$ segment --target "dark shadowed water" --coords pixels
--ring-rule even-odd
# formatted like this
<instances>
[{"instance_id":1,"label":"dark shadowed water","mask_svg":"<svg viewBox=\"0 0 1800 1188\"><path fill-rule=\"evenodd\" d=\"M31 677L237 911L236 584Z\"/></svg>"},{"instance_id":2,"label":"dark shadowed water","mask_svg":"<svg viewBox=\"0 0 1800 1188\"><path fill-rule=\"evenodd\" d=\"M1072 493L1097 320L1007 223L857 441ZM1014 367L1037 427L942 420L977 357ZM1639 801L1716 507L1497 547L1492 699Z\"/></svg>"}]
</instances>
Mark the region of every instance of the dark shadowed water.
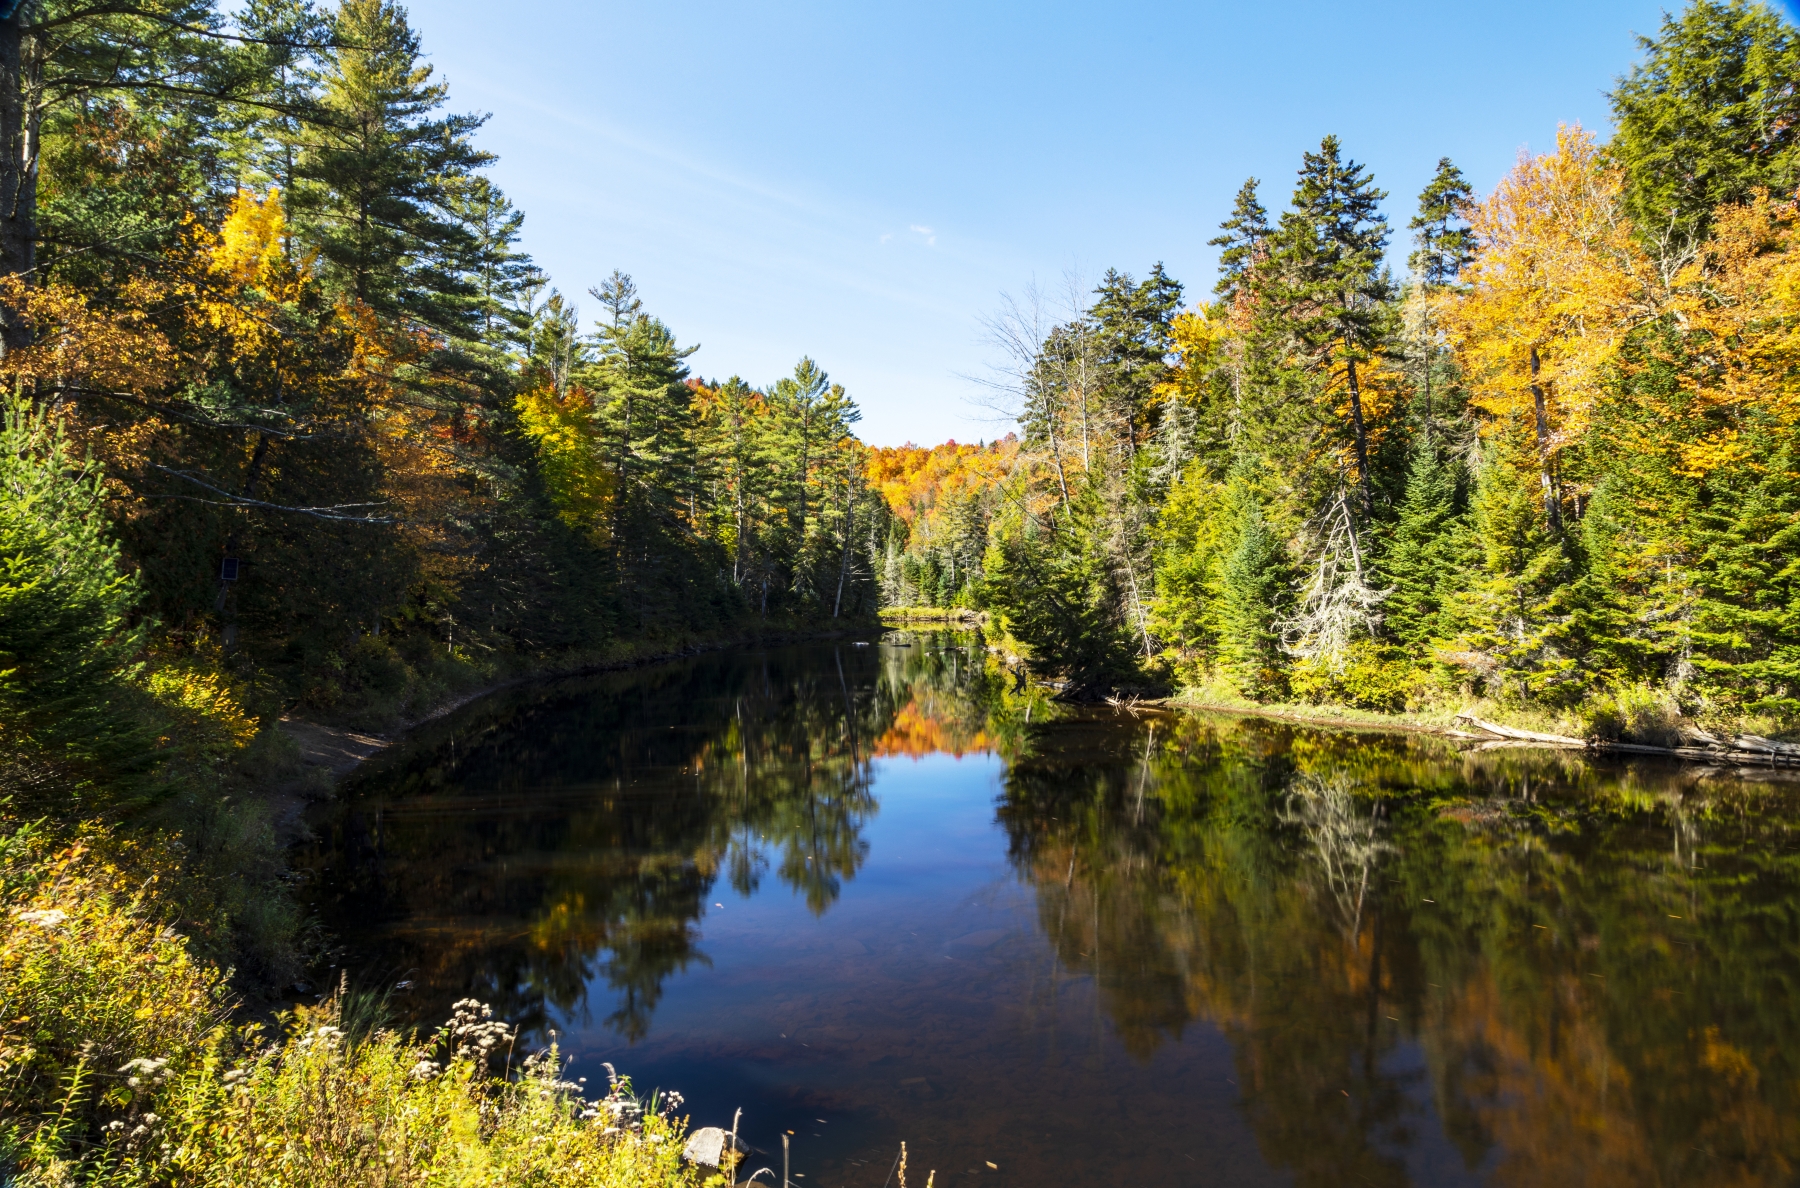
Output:
<instances>
[{"instance_id":1,"label":"dark shadowed water","mask_svg":"<svg viewBox=\"0 0 1800 1188\"><path fill-rule=\"evenodd\" d=\"M1793 786L1656 763L1603 765L1565 752L1472 749L1428 736L1338 732L1259 720L1058 708L1001 675L970 636L897 635L875 645L827 644L724 655L498 695L422 733L321 812L308 863L315 908L360 979L414 984L394 1002L411 1021L434 1022L461 996L483 998L541 1042L551 1029L593 1085L612 1061L641 1088L679 1088L696 1125L726 1125L741 1106L744 1135L779 1172L780 1133L791 1130L796 1185L880 1187L905 1139L916 1184L978 1177L1023 1185L1793 1185L1800 1162L1800 803Z\"/></svg>"}]
</instances>

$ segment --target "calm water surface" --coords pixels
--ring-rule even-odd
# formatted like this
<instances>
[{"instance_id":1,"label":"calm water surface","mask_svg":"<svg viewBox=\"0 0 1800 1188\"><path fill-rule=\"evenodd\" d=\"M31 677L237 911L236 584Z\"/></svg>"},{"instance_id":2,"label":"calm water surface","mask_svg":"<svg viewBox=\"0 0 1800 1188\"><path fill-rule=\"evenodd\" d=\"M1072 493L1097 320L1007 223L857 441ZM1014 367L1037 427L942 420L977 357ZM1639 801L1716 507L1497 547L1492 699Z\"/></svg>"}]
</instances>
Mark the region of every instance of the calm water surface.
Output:
<instances>
[{"instance_id":1,"label":"calm water surface","mask_svg":"<svg viewBox=\"0 0 1800 1188\"><path fill-rule=\"evenodd\" d=\"M1558 752L1466 749L1432 737L1326 731L1259 720L1067 710L1012 685L970 637L920 634L718 656L500 695L426 731L321 811L308 863L316 911L366 981L412 981L399 1009L429 1023L472 994L543 1041L551 1030L594 1085L610 1060L642 1089L679 1088L696 1125L726 1125L741 1106L744 1134L778 1170L781 1132L792 1131L796 1184L876 1188L904 1138L916 1177L1082 1185L1772 1185L1797 1183L1800 1143L1800 800L1792 786L1652 763L1603 765Z\"/></svg>"}]
</instances>

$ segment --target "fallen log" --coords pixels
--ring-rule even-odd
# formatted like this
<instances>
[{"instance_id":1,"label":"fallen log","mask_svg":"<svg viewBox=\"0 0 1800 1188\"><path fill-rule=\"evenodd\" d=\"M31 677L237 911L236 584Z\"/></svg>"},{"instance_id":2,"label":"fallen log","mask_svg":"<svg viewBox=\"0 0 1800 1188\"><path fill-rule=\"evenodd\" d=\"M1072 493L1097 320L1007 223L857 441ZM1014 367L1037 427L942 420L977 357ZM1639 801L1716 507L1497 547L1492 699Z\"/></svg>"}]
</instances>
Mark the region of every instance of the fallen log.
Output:
<instances>
[{"instance_id":1,"label":"fallen log","mask_svg":"<svg viewBox=\"0 0 1800 1188\"><path fill-rule=\"evenodd\" d=\"M1607 740L1594 740L1589 745L1595 749L1610 752L1675 756L1715 757L1713 752L1689 748L1678 749L1647 744L1626 743Z\"/></svg>"},{"instance_id":2,"label":"fallen log","mask_svg":"<svg viewBox=\"0 0 1800 1188\"><path fill-rule=\"evenodd\" d=\"M1470 713L1457 714L1457 720L1467 721L1482 730L1501 738L1565 747L1581 748L1585 749L1588 745L1586 741L1565 736L1525 730L1493 724L1475 717Z\"/></svg>"},{"instance_id":3,"label":"fallen log","mask_svg":"<svg viewBox=\"0 0 1800 1188\"><path fill-rule=\"evenodd\" d=\"M1505 726L1486 721L1464 712L1456 717L1504 743L1527 744L1567 749L1581 749L1603 753L1659 755L1694 761L1731 764L1743 769L1800 766L1800 747L1754 736L1739 736L1730 744L1715 741L1715 745L1703 747L1668 747L1594 739L1587 740ZM1690 730L1686 736L1696 740L1712 738L1700 731ZM1481 746L1482 750L1497 749L1502 743L1491 742Z\"/></svg>"},{"instance_id":4,"label":"fallen log","mask_svg":"<svg viewBox=\"0 0 1800 1188\"><path fill-rule=\"evenodd\" d=\"M1733 744L1740 750L1763 752L1780 755L1791 755L1800 759L1800 745L1779 742L1758 736L1745 734L1733 737Z\"/></svg>"}]
</instances>

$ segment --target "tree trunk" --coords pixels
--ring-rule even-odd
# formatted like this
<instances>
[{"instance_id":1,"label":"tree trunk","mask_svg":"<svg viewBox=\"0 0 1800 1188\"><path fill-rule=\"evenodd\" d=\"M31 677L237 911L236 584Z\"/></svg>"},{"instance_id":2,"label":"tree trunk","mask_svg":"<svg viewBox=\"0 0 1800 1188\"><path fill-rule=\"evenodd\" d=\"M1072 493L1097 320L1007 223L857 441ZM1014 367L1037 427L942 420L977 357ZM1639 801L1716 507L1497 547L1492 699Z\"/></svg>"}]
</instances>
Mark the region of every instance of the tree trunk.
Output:
<instances>
[{"instance_id":1,"label":"tree trunk","mask_svg":"<svg viewBox=\"0 0 1800 1188\"><path fill-rule=\"evenodd\" d=\"M1539 380L1540 360L1537 348L1532 346L1529 361L1531 381L1530 386L1534 401L1536 445L1539 454L1541 483L1547 520L1552 530L1560 534L1563 528L1559 499L1551 469L1550 448L1550 434L1548 422L1546 394Z\"/></svg>"},{"instance_id":2,"label":"tree trunk","mask_svg":"<svg viewBox=\"0 0 1800 1188\"><path fill-rule=\"evenodd\" d=\"M854 502L853 491L854 475L846 475L844 523L844 537L840 567L840 572L833 614L834 619L838 618L841 610L842 596L847 574L853 527Z\"/></svg>"},{"instance_id":3,"label":"tree trunk","mask_svg":"<svg viewBox=\"0 0 1800 1188\"><path fill-rule=\"evenodd\" d=\"M33 279L35 264L37 170L34 121L30 115L25 38L22 28L23 14L15 13L0 22L0 275ZM0 343L6 351L23 346L29 341L29 331L18 310L0 308Z\"/></svg>"},{"instance_id":4,"label":"tree trunk","mask_svg":"<svg viewBox=\"0 0 1800 1188\"><path fill-rule=\"evenodd\" d=\"M1367 434L1360 397L1360 389L1354 357L1347 360L1347 372L1354 439L1360 487L1365 508L1370 503L1372 495L1370 488L1370 470Z\"/></svg>"}]
</instances>

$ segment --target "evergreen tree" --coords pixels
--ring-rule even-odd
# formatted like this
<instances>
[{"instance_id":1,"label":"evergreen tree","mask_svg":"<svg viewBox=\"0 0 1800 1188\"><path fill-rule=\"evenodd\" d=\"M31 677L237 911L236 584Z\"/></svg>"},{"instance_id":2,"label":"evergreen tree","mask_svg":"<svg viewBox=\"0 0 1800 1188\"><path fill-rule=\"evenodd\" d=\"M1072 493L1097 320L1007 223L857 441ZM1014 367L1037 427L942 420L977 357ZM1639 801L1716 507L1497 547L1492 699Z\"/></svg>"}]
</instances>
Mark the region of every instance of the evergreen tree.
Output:
<instances>
[{"instance_id":1,"label":"evergreen tree","mask_svg":"<svg viewBox=\"0 0 1800 1188\"><path fill-rule=\"evenodd\" d=\"M591 292L607 311L593 337L592 362L580 375L592 394L598 449L615 476L611 535L620 591L628 614L640 625L667 611L685 619L704 601L696 591L703 582L690 545L688 505L697 475L692 402L686 362L699 346L681 347L667 325L644 311L632 277L617 271Z\"/></svg>"},{"instance_id":2,"label":"evergreen tree","mask_svg":"<svg viewBox=\"0 0 1800 1188\"><path fill-rule=\"evenodd\" d=\"M1363 501L1366 505L1372 481L1368 422L1357 368L1383 349L1390 319L1391 283L1382 263L1387 241L1387 223L1378 206L1385 197L1360 164L1342 158L1337 137L1326 136L1317 151L1305 154L1290 209L1281 216L1272 254L1267 309L1261 314L1267 330L1284 339L1318 378L1329 381L1341 370L1349 409L1349 435Z\"/></svg>"},{"instance_id":3,"label":"evergreen tree","mask_svg":"<svg viewBox=\"0 0 1800 1188\"><path fill-rule=\"evenodd\" d=\"M1683 606L1688 597L1684 582L1669 583L1671 555L1645 534L1628 478L1610 474L1593 490L1573 535L1580 568L1560 600L1567 609L1566 635L1572 650L1581 654L1586 678L1597 686L1613 688L1673 676L1669 668L1678 649Z\"/></svg>"},{"instance_id":4,"label":"evergreen tree","mask_svg":"<svg viewBox=\"0 0 1800 1188\"><path fill-rule=\"evenodd\" d=\"M1470 579L1454 611L1463 627L1463 640L1490 695L1547 699L1554 703L1574 688L1576 658L1562 645L1559 594L1571 571L1560 535L1552 530L1536 492L1531 449L1515 435L1491 440L1476 475L1471 506L1479 569Z\"/></svg>"},{"instance_id":5,"label":"evergreen tree","mask_svg":"<svg viewBox=\"0 0 1800 1188\"><path fill-rule=\"evenodd\" d=\"M263 192L272 185L291 201L297 187L299 161L309 130L326 118L317 103L322 57L333 38L332 18L308 0L246 0L238 16L244 39L238 52L244 67L260 80L255 92L226 108L226 162L233 187Z\"/></svg>"},{"instance_id":6,"label":"evergreen tree","mask_svg":"<svg viewBox=\"0 0 1800 1188\"><path fill-rule=\"evenodd\" d=\"M1746 708L1788 714L1800 711L1800 458L1790 440L1765 456L1760 474L1721 484L1711 507L1701 511L1695 544L1700 548L1694 575L1698 590L1691 630L1696 685L1705 694Z\"/></svg>"},{"instance_id":7,"label":"evergreen tree","mask_svg":"<svg viewBox=\"0 0 1800 1188\"><path fill-rule=\"evenodd\" d=\"M1219 278L1214 287L1215 294L1228 303L1236 301L1253 272L1264 258L1272 230L1267 213L1258 196L1259 180L1253 177L1246 180L1236 196L1230 216L1220 224L1222 234L1208 241L1209 246L1219 247Z\"/></svg>"},{"instance_id":8,"label":"evergreen tree","mask_svg":"<svg viewBox=\"0 0 1800 1188\"><path fill-rule=\"evenodd\" d=\"M1415 284L1404 309L1406 363L1414 381L1415 414L1426 438L1433 435L1446 412L1446 397L1451 395L1456 371L1454 361L1436 324L1435 305L1443 290L1456 285L1475 255L1475 238L1465 216L1474 194L1458 168L1447 158L1440 158L1436 173L1418 197L1418 212L1408 225L1414 233L1415 250L1408 257Z\"/></svg>"},{"instance_id":9,"label":"evergreen tree","mask_svg":"<svg viewBox=\"0 0 1800 1188\"><path fill-rule=\"evenodd\" d=\"M0 722L7 724L9 748L31 745L93 757L116 746L130 731L121 713L122 681L145 637L143 628L128 625L140 591L125 572L104 511L105 492L98 471L72 458L61 426L24 401L8 402L0 430Z\"/></svg>"},{"instance_id":10,"label":"evergreen tree","mask_svg":"<svg viewBox=\"0 0 1800 1188\"><path fill-rule=\"evenodd\" d=\"M775 429L790 467L786 480L789 527L796 540L803 540L811 530L813 518L822 500L819 470L832 446L851 433L851 427L861 419L861 412L842 386L830 382L829 375L810 358L801 358L791 376L777 382L770 391L770 404L775 417Z\"/></svg>"},{"instance_id":11,"label":"evergreen tree","mask_svg":"<svg viewBox=\"0 0 1800 1188\"><path fill-rule=\"evenodd\" d=\"M1290 577L1284 548L1265 517L1260 500L1241 468L1227 481L1224 502L1234 540L1223 564L1220 587L1219 652L1223 665L1241 692L1250 697L1278 695L1284 685L1278 625L1290 596Z\"/></svg>"},{"instance_id":12,"label":"evergreen tree","mask_svg":"<svg viewBox=\"0 0 1800 1188\"><path fill-rule=\"evenodd\" d=\"M1409 268L1422 284L1433 288L1455 284L1474 256L1475 240L1464 215L1473 198L1473 191L1461 172L1447 156L1439 159L1436 172L1419 196L1417 213L1408 226L1415 234L1415 249L1408 257Z\"/></svg>"},{"instance_id":13,"label":"evergreen tree","mask_svg":"<svg viewBox=\"0 0 1800 1188\"><path fill-rule=\"evenodd\" d=\"M1134 659L1137 649L1133 626L1125 612L1126 598L1104 547L1105 514L1100 492L1094 484L1083 484L1071 501L1068 520L1042 529L1003 536L988 566L990 602L1000 611L1011 634L1026 647L1033 670L1066 679L1063 696L1077 700L1090 699L1141 679Z\"/></svg>"},{"instance_id":14,"label":"evergreen tree","mask_svg":"<svg viewBox=\"0 0 1800 1188\"><path fill-rule=\"evenodd\" d=\"M1220 595L1227 528L1223 485L1214 479L1202 461L1192 462L1158 509L1155 582L1154 630L1173 650L1180 675L1191 677L1209 668L1216 657Z\"/></svg>"},{"instance_id":15,"label":"evergreen tree","mask_svg":"<svg viewBox=\"0 0 1800 1188\"><path fill-rule=\"evenodd\" d=\"M1454 566L1457 487L1455 468L1441 457L1437 446L1427 435L1416 441L1404 491L1382 566L1383 576L1392 591L1384 604L1386 626L1401 643L1414 648L1444 633L1439 619L1443 603L1443 585L1454 576Z\"/></svg>"},{"instance_id":16,"label":"evergreen tree","mask_svg":"<svg viewBox=\"0 0 1800 1188\"><path fill-rule=\"evenodd\" d=\"M1623 205L1644 241L1668 259L1683 259L1705 234L1716 206L1744 200L1759 186L1786 197L1800 179L1800 34L1770 6L1748 0L1694 0L1683 12L1666 16L1658 37L1639 39L1645 56L1610 94L1616 130L1607 151L1627 172Z\"/></svg>"},{"instance_id":17,"label":"evergreen tree","mask_svg":"<svg viewBox=\"0 0 1800 1188\"><path fill-rule=\"evenodd\" d=\"M1165 273L1159 262L1141 284L1128 275L1110 268L1095 292L1097 298L1087 312L1108 419L1118 428L1128 457L1133 457L1155 428L1156 386L1166 380L1172 343L1171 320L1180 307L1183 286Z\"/></svg>"},{"instance_id":18,"label":"evergreen tree","mask_svg":"<svg viewBox=\"0 0 1800 1188\"><path fill-rule=\"evenodd\" d=\"M529 255L517 249L525 217L488 177L480 174L458 179L446 189L446 210L466 231L465 254L457 265L468 285L467 316L459 319L473 331L474 343L490 352L509 353L523 344L530 322L527 294L543 284L543 277Z\"/></svg>"},{"instance_id":19,"label":"evergreen tree","mask_svg":"<svg viewBox=\"0 0 1800 1188\"><path fill-rule=\"evenodd\" d=\"M142 260L169 246L179 235L183 215L177 195L200 199L216 217L219 198L230 199L237 177L229 171L230 120L221 120L221 108L242 102L275 111L281 101L271 94L268 64L297 47L283 38L308 36L302 30L255 30L252 12L233 12L212 0L19 0L0 22L0 275L42 279L38 254L84 266ZM29 336L16 311L0 307L0 332L9 348L23 345ZM49 186L41 196L61 209L40 211L40 172L47 164L66 184ZM78 176L94 167L110 167L113 177Z\"/></svg>"},{"instance_id":20,"label":"evergreen tree","mask_svg":"<svg viewBox=\"0 0 1800 1188\"><path fill-rule=\"evenodd\" d=\"M723 383L704 388L696 423L699 464L708 481L713 484L714 497L710 501L715 535L724 542L732 560L732 582L752 594L752 602L766 611L766 591L776 572L767 544L776 510L782 460L773 443L765 397L735 375Z\"/></svg>"},{"instance_id":21,"label":"evergreen tree","mask_svg":"<svg viewBox=\"0 0 1800 1188\"><path fill-rule=\"evenodd\" d=\"M343 290L385 316L402 316L464 341L478 337L481 315L470 300L476 293L466 274L473 248L471 232L457 216L453 197L457 184L493 159L470 142L483 117L439 114L448 92L421 60L420 41L394 0L344 0L334 21L335 48L329 54L322 81L321 119L308 128L309 143L299 162L294 206L299 222L320 253L328 276Z\"/></svg>"}]
</instances>

